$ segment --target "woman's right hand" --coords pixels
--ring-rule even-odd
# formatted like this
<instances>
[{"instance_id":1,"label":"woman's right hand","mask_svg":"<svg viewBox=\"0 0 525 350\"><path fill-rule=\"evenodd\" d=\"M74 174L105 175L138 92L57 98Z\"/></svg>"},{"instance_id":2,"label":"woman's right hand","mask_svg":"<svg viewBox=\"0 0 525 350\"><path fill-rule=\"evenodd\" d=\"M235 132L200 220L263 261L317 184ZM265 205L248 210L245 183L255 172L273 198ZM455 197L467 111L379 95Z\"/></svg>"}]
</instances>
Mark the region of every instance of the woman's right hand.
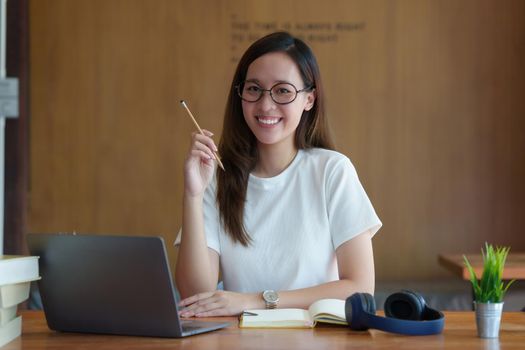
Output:
<instances>
[{"instance_id":1,"label":"woman's right hand","mask_svg":"<svg viewBox=\"0 0 525 350\"><path fill-rule=\"evenodd\" d=\"M197 132L192 133L192 142L185 163L184 171L185 181L185 195L192 196L190 197L202 196L206 188L212 179L216 161L213 151L217 152L217 148L211 137L213 133L207 130L203 130L205 136Z\"/></svg>"}]
</instances>

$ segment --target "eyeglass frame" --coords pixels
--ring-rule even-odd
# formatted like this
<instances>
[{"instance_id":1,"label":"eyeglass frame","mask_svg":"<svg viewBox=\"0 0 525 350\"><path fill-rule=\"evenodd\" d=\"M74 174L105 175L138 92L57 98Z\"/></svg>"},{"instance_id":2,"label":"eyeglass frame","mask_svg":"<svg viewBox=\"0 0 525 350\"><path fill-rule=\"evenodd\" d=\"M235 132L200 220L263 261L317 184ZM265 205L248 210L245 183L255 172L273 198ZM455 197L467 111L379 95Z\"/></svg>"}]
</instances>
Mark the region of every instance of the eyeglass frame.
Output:
<instances>
[{"instance_id":1,"label":"eyeglass frame","mask_svg":"<svg viewBox=\"0 0 525 350\"><path fill-rule=\"evenodd\" d=\"M237 94L241 99L241 100L250 103L254 103L260 101L265 92L269 92L271 100L277 104L282 105L286 105L291 103L295 101L299 93L304 92L309 90L313 91L315 89L315 85L311 85L299 90L295 86L294 84L287 82L279 82L273 85L270 89L266 89L262 88L258 83L254 83L259 86L261 92L258 98L254 101L249 101L244 99L241 92L240 87L246 83L246 82L251 82L246 80L234 86L237 92ZM287 84L292 86L296 92L295 96L291 101L287 102L279 102L274 99L272 92L273 88L282 84Z\"/></svg>"}]
</instances>

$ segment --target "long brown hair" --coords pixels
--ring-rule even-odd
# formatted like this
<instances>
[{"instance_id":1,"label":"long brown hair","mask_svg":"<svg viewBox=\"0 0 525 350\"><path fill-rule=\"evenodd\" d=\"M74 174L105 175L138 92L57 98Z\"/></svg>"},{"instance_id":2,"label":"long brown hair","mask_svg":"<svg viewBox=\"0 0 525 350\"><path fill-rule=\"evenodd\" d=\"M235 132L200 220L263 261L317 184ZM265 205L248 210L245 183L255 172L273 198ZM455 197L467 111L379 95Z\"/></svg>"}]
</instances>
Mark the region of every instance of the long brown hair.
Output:
<instances>
[{"instance_id":1,"label":"long brown hair","mask_svg":"<svg viewBox=\"0 0 525 350\"><path fill-rule=\"evenodd\" d=\"M318 64L310 48L302 41L285 32L277 32L266 36L253 43L243 55L237 67L231 86L224 117L222 137L219 143L219 150L226 172L217 171L217 201L219 208L221 221L227 233L233 240L247 246L251 243L251 239L244 225L244 211L249 175L254 168L258 160L258 152L256 138L246 123L243 115L241 99L236 92L236 86L245 80L248 68L253 61L267 53L278 52L285 52L297 65L305 86L312 86L315 91L315 97L314 106L308 111L304 111L295 133L295 144L298 149L317 147L329 149L334 149L324 110L324 94Z\"/></svg>"}]
</instances>

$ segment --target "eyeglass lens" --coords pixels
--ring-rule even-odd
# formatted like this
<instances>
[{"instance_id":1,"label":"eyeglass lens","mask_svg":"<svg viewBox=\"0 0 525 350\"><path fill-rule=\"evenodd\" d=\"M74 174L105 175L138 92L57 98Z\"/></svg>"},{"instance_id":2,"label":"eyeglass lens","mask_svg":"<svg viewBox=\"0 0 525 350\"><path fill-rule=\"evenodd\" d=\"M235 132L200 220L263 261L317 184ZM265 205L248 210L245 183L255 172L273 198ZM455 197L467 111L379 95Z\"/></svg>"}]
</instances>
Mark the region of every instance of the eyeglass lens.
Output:
<instances>
[{"instance_id":1,"label":"eyeglass lens","mask_svg":"<svg viewBox=\"0 0 525 350\"><path fill-rule=\"evenodd\" d=\"M289 103L295 100L297 94L297 90L293 84L287 83L280 83L275 85L269 90L261 88L260 86L253 82L245 82L239 86L239 94L242 99L248 102L255 102L259 100L262 96L265 91L269 91L273 101L280 104L284 104Z\"/></svg>"}]
</instances>

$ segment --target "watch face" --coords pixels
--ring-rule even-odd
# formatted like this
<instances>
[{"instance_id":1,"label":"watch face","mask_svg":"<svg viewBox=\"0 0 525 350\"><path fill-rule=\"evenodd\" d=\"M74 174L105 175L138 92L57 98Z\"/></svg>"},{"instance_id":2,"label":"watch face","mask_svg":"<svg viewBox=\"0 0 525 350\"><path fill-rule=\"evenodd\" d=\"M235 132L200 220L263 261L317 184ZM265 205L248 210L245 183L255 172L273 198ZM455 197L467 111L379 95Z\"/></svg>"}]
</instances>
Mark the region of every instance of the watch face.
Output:
<instances>
[{"instance_id":1,"label":"watch face","mask_svg":"<svg viewBox=\"0 0 525 350\"><path fill-rule=\"evenodd\" d=\"M274 291L270 290L263 292L263 297L265 301L270 302L274 302L278 301L279 298L277 293Z\"/></svg>"}]
</instances>

